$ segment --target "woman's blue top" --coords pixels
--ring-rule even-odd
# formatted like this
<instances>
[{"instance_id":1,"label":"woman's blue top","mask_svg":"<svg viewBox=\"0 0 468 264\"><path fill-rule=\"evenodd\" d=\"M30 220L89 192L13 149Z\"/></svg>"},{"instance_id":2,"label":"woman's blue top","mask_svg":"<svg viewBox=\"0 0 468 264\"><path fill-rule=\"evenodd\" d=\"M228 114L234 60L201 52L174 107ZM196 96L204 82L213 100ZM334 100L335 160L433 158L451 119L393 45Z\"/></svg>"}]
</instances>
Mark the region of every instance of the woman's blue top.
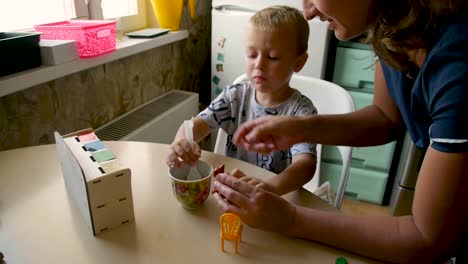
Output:
<instances>
[{"instance_id":1,"label":"woman's blue top","mask_svg":"<svg viewBox=\"0 0 468 264\"><path fill-rule=\"evenodd\" d=\"M424 62L415 78L407 77L407 73L395 70L382 61L382 66L385 79L391 96L399 108L408 131L417 147L425 150L429 145L438 150L444 152L462 152L468 150L468 37L468 22L460 22L443 28L434 33L438 37L427 54Z\"/></svg>"}]
</instances>

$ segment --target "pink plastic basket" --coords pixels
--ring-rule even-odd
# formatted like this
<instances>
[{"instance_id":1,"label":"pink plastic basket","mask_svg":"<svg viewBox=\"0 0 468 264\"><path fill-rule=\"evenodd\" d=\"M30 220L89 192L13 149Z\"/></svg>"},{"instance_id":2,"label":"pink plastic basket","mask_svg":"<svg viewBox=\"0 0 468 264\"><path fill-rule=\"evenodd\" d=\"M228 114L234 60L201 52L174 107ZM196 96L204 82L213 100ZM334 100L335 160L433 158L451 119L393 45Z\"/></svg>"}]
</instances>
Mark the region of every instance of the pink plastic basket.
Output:
<instances>
[{"instance_id":1,"label":"pink plastic basket","mask_svg":"<svg viewBox=\"0 0 468 264\"><path fill-rule=\"evenodd\" d=\"M41 39L70 40L76 40L78 49L79 56L82 58L88 58L93 57L114 51L116 48L116 21L88 20L71 20L39 25L34 27L37 32L42 32Z\"/></svg>"}]
</instances>

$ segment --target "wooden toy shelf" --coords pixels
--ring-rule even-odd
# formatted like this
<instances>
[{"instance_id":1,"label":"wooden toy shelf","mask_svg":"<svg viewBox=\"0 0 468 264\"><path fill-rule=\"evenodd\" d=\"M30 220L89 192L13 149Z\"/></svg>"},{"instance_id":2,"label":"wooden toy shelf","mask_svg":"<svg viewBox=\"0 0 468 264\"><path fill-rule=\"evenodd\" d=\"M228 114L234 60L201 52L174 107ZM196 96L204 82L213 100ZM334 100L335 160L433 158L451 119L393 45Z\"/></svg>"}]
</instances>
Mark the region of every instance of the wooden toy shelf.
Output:
<instances>
[{"instance_id":1,"label":"wooden toy shelf","mask_svg":"<svg viewBox=\"0 0 468 264\"><path fill-rule=\"evenodd\" d=\"M85 221L95 235L134 221L134 212L131 185L131 170L121 165L113 153L97 138L92 129L86 129L62 136L57 132L54 133L57 147L57 152L61 163L62 171L67 191L76 203Z\"/></svg>"}]
</instances>

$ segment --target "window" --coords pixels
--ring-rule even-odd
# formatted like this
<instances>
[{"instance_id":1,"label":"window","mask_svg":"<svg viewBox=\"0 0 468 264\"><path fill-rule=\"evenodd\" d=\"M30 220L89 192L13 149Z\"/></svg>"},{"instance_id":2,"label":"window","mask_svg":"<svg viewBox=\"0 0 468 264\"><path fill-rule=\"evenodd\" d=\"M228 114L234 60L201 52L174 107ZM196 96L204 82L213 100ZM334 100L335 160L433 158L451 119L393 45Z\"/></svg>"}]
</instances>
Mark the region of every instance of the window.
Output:
<instances>
[{"instance_id":1,"label":"window","mask_svg":"<svg viewBox=\"0 0 468 264\"><path fill-rule=\"evenodd\" d=\"M40 0L17 0L13 1L9 0L0 0L0 31L11 31L31 29L34 25L67 20L75 18L104 19L118 19L118 23L123 29L141 28L146 26L146 21L145 0Z\"/></svg>"},{"instance_id":2,"label":"window","mask_svg":"<svg viewBox=\"0 0 468 264\"><path fill-rule=\"evenodd\" d=\"M127 32L132 30L139 29L143 28L147 26L146 15L145 0L88 0L88 5L89 15L90 19L117 19L117 31Z\"/></svg>"},{"instance_id":3,"label":"window","mask_svg":"<svg viewBox=\"0 0 468 264\"><path fill-rule=\"evenodd\" d=\"M104 20L105 19L117 18L122 17L136 15L138 14L138 8L137 1L121 0L102 0L102 6Z\"/></svg>"},{"instance_id":4,"label":"window","mask_svg":"<svg viewBox=\"0 0 468 264\"><path fill-rule=\"evenodd\" d=\"M113 19L128 16L138 15L138 5L136 0L88 0L88 5L89 15L91 19Z\"/></svg>"},{"instance_id":5,"label":"window","mask_svg":"<svg viewBox=\"0 0 468 264\"><path fill-rule=\"evenodd\" d=\"M18 0L14 1L6 0L1 0L0 9L0 31L9 31L29 29L35 25L52 22L65 20L76 17L76 12L75 5L73 0L44 0L40 1L34 0Z\"/></svg>"}]
</instances>

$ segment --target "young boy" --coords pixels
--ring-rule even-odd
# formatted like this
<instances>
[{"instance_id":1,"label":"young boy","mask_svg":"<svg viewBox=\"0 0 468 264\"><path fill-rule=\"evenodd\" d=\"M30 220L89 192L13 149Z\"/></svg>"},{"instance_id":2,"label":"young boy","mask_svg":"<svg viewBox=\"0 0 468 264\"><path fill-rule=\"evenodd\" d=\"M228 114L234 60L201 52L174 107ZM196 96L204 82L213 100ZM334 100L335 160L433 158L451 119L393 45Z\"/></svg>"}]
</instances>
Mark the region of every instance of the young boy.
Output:
<instances>
[{"instance_id":1,"label":"young boy","mask_svg":"<svg viewBox=\"0 0 468 264\"><path fill-rule=\"evenodd\" d=\"M293 73L301 70L308 58L307 47L309 32L308 23L297 9L285 6L272 6L256 13L249 21L246 31L246 71L249 81L228 86L223 91L207 108L194 118L193 139L198 142L220 127L228 134L226 149L226 155L249 162L278 174L269 181L264 183L264 188L277 194L281 195L301 187L311 179L314 174L316 166L316 154L315 145L307 143L299 143L285 150L267 154L248 152L244 149L238 148L232 143L232 137L239 126L246 121L267 115L292 115L303 116L317 114L316 109L310 100L288 85ZM183 127L178 130L166 161L169 166L180 166L182 162L187 162L192 165L199 159L201 152L197 143L190 143L186 139Z\"/></svg>"}]
</instances>

